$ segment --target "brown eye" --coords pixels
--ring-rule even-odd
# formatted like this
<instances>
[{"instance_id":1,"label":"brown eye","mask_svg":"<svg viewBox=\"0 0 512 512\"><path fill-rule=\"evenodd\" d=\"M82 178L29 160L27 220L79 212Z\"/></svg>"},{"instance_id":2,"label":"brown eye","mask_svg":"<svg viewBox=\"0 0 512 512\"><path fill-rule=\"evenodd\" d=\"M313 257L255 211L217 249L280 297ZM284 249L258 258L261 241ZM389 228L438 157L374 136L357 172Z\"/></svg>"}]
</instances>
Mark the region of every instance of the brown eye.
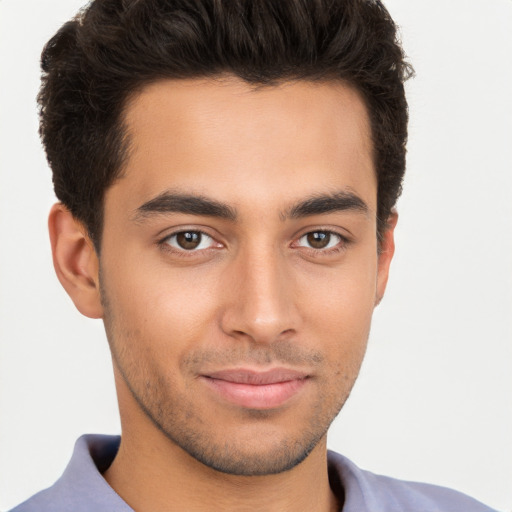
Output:
<instances>
[{"instance_id":1,"label":"brown eye","mask_svg":"<svg viewBox=\"0 0 512 512\"><path fill-rule=\"evenodd\" d=\"M210 236L200 231L182 231L168 237L165 242L172 247L179 250L192 251L210 248L215 241Z\"/></svg>"},{"instance_id":2,"label":"brown eye","mask_svg":"<svg viewBox=\"0 0 512 512\"><path fill-rule=\"evenodd\" d=\"M329 244L331 240L331 233L327 232L320 231L316 232L312 232L307 234L306 239L309 246L316 249L322 249L326 248Z\"/></svg>"},{"instance_id":3,"label":"brown eye","mask_svg":"<svg viewBox=\"0 0 512 512\"><path fill-rule=\"evenodd\" d=\"M337 246L347 241L340 235L334 232L325 230L326 231L318 231L312 231L301 236L297 245L301 247L318 250L333 249Z\"/></svg>"},{"instance_id":4,"label":"brown eye","mask_svg":"<svg viewBox=\"0 0 512 512\"><path fill-rule=\"evenodd\" d=\"M176 235L176 241L181 248L188 250L196 249L200 245L201 239L201 233L197 232L183 232Z\"/></svg>"}]
</instances>

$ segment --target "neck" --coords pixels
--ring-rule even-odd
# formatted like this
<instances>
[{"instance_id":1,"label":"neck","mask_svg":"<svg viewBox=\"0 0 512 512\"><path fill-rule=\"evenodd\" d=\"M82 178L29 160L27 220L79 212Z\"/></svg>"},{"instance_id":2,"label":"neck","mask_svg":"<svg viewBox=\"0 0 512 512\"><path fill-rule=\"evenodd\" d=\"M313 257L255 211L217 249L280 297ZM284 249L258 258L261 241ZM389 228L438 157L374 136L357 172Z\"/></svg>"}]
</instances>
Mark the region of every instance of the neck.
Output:
<instances>
[{"instance_id":1,"label":"neck","mask_svg":"<svg viewBox=\"0 0 512 512\"><path fill-rule=\"evenodd\" d=\"M124 429L119 451L114 461L104 476L113 489L137 512L218 511L234 512L263 510L267 512L333 512L340 509L336 499L329 486L325 436L302 463L290 470L276 475L256 476L238 476L221 473L198 462L151 425L151 432L143 432L138 428L135 436L130 430Z\"/></svg>"}]
</instances>

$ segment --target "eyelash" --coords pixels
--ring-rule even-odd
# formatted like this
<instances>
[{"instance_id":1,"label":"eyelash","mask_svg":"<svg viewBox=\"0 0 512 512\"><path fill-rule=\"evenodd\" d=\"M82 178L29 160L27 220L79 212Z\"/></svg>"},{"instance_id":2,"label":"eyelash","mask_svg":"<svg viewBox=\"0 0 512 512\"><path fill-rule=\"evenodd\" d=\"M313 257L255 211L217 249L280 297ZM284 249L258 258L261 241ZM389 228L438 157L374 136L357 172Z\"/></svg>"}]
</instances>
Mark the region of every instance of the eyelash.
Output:
<instances>
[{"instance_id":1,"label":"eyelash","mask_svg":"<svg viewBox=\"0 0 512 512\"><path fill-rule=\"evenodd\" d=\"M327 229L318 229L316 230L308 231L299 237L295 243L299 242L310 235L315 234L319 234L321 233L327 235L331 238L333 237L338 240L336 244L332 247L318 248L313 247L299 246L305 249L309 250L315 255L319 255L332 254L337 253L345 249L350 242L348 238L335 231ZM331 242L331 240L328 240L328 246Z\"/></svg>"},{"instance_id":2,"label":"eyelash","mask_svg":"<svg viewBox=\"0 0 512 512\"><path fill-rule=\"evenodd\" d=\"M186 250L188 249L174 247L170 245L169 240L181 234L188 233L195 233L199 234L203 237L208 237L214 242L216 242L215 238L204 231L199 229L181 229L170 234L161 239L158 243L162 250L170 252L174 255L181 257L187 258L196 256L200 251L206 251L215 250L217 247L208 247L204 249L194 250Z\"/></svg>"},{"instance_id":3,"label":"eyelash","mask_svg":"<svg viewBox=\"0 0 512 512\"><path fill-rule=\"evenodd\" d=\"M345 250L352 241L348 238L338 232L331 229L316 229L304 233L297 238L292 242L292 246L299 247L308 252L312 256L317 257L329 255L334 255ZM209 247L202 249L193 249L189 250L182 248L172 247L169 242L170 239L184 233L196 233L209 238L214 242L221 245L214 237L199 229L182 229L166 236L157 242L162 250L170 252L180 257L188 258L196 256L199 252L214 250L219 247ZM337 238L338 242L334 247L326 248L318 248L295 245L302 239L313 233L324 233L332 237L333 236Z\"/></svg>"}]
</instances>

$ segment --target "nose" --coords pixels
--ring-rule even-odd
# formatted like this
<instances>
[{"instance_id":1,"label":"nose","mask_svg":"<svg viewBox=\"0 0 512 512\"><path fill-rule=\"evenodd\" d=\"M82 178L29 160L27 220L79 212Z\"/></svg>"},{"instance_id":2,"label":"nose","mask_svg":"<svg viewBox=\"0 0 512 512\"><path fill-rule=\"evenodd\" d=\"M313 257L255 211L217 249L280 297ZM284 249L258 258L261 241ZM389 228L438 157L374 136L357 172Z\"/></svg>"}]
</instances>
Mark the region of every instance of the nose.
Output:
<instances>
[{"instance_id":1,"label":"nose","mask_svg":"<svg viewBox=\"0 0 512 512\"><path fill-rule=\"evenodd\" d=\"M240 339L246 339L256 343L271 343L280 339L287 338L298 330L300 320L294 297L294 280L284 256L269 248L268 250L249 253L247 252L239 254L229 271L230 275L224 282L230 289L225 291L227 297L221 317L222 330L230 336Z\"/></svg>"}]
</instances>

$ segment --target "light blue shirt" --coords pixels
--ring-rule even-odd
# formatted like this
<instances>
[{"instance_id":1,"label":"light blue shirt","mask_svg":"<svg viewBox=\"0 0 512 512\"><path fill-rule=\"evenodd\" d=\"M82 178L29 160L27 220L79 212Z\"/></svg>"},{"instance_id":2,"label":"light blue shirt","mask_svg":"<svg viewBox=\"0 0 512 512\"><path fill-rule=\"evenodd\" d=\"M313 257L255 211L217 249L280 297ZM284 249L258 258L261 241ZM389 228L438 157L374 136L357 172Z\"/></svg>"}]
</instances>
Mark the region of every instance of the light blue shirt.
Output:
<instances>
[{"instance_id":1,"label":"light blue shirt","mask_svg":"<svg viewBox=\"0 0 512 512\"><path fill-rule=\"evenodd\" d=\"M408 482L374 474L360 469L343 456L333 452L328 452L329 474L332 488L343 505L342 512L497 512L463 494L446 488L420 483ZM120 443L120 436L83 435L76 443L72 458L60 479L51 487L39 493L15 508L10 512L134 512L108 484L102 475L114 459Z\"/></svg>"}]
</instances>

